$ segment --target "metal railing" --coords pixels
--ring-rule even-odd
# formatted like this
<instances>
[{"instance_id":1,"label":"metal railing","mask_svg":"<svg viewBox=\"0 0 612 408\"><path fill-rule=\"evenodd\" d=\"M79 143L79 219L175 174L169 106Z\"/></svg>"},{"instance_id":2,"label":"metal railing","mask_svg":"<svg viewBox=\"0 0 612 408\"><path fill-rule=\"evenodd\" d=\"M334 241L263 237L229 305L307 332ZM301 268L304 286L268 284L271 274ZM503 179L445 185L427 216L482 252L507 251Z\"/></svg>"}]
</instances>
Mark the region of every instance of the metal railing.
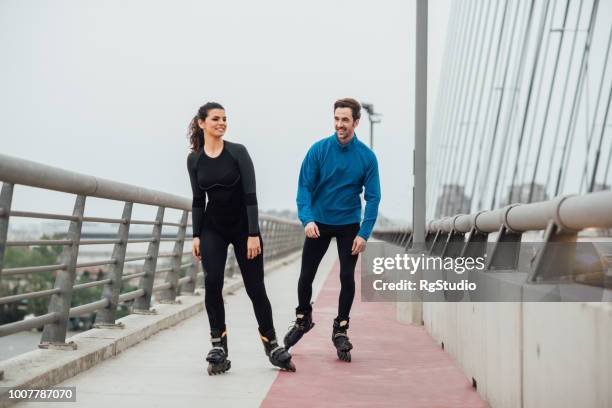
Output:
<instances>
[{"instance_id":1,"label":"metal railing","mask_svg":"<svg viewBox=\"0 0 612 408\"><path fill-rule=\"evenodd\" d=\"M485 255L490 233L497 233L487 261L486 269L516 269L520 250L520 244L523 234L529 231L544 231L543 245L536 257L528 277L529 283L566 275L571 265L571 257L575 254L570 250L577 240L579 232L588 228L612 228L612 191L602 191L583 195L572 195L560 196L552 200L526 204L513 204L491 211L483 211L470 215L462 214L431 221L427 224L425 249L429 255L445 257L477 257ZM396 228L378 228L373 231L373 237L408 249L413 247L413 236L411 227L400 227ZM566 243L564 247L552 245L556 243Z\"/></svg>"},{"instance_id":2,"label":"metal railing","mask_svg":"<svg viewBox=\"0 0 612 408\"><path fill-rule=\"evenodd\" d=\"M193 294L197 279L204 275L199 270L199 264L183 246L193 238L186 236L191 199L73 172L0 154L0 180L3 184L0 196L0 280L16 277L27 280L34 274L56 272L54 288L0 297L0 308L6 304L40 298L49 298L48 313L25 320L0 325L0 337L44 326L40 348L55 347L75 348L70 344L66 344L67 325L70 318L96 312L95 327L114 326L119 304L132 301L132 313L155 313L151 308L152 296L160 303L173 303L180 292ZM261 214L260 219L261 231L265 247L264 261L281 257L300 248L303 241L303 230L299 222ZM15 211L11 207L15 185L23 185L77 195L71 215L36 212ZM8 226L10 217L21 217L69 221L69 226L65 235L60 239L45 239L14 241L7 241ZM57 264L10 268L3 268L6 247L63 246ZM85 204L88 196L123 202L123 211L120 218L85 217ZM118 225L117 236L109 239L80 239L84 221ZM108 259L79 263L77 259L81 245L113 245L112 256ZM76 284L77 269L103 265L109 268L107 275L96 281ZM74 292L91 287L102 287L102 297L94 302L71 307ZM134 203L158 207L155 220L132 220L132 211ZM148 248L143 255L126 257L127 245L132 243L148 243ZM151 225L151 236L130 236L130 225ZM181 210L180 222L164 222L166 208ZM124 274L125 263L144 261L142 271ZM121 294L124 282L139 278L138 289ZM237 267L235 259L229 258L225 274L232 274ZM172 252L160 252L161 242L174 242ZM177 232L169 237L167 232L162 236L163 226L177 227ZM158 259L169 258L169 265L159 268Z\"/></svg>"}]
</instances>

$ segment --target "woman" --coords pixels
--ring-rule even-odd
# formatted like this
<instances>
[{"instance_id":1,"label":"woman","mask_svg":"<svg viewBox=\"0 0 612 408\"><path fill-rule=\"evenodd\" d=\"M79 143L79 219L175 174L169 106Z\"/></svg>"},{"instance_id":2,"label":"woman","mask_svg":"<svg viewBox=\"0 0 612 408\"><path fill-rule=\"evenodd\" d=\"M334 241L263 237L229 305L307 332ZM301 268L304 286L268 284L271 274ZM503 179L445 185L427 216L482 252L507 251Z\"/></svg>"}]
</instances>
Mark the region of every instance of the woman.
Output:
<instances>
[{"instance_id":1,"label":"woman","mask_svg":"<svg viewBox=\"0 0 612 408\"><path fill-rule=\"evenodd\" d=\"M265 291L261 235L259 230L254 168L246 148L242 145L222 140L228 124L224 108L218 103L210 102L200 107L190 126L191 152L188 157L187 163L193 194L192 214L193 236L192 253L202 264L205 271L205 305L210 325L212 348L205 359L209 362L208 371L209 375L226 372L229 368L224 306L222 292L228 244L232 243L245 286L246 291L252 302L266 354L273 365L289 371L296 371L289 352L278 345L273 324L271 305Z\"/></svg>"}]
</instances>

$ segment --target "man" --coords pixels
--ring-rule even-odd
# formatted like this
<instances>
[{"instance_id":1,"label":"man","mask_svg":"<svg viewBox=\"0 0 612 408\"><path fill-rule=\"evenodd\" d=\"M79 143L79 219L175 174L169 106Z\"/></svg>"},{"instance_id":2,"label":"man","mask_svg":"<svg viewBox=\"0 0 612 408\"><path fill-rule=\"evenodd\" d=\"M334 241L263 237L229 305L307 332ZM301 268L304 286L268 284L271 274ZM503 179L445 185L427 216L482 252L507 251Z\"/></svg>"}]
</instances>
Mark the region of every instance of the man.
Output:
<instances>
[{"instance_id":1,"label":"man","mask_svg":"<svg viewBox=\"0 0 612 408\"><path fill-rule=\"evenodd\" d=\"M352 346L348 338L349 316L355 292L354 272L359 253L364 250L376 220L380 198L380 186L377 161L373 151L357 138L354 131L359 123L361 106L355 99L345 98L334 103L335 134L317 142L309 150L301 166L297 197L298 216L305 228L306 236L303 249L301 271L298 284L299 305L296 309L296 321L285 337L284 342L287 349L295 344L313 327L311 302L313 281L319 265L328 248L332 237L336 238L340 267L341 288L339 297L338 316L334 321L332 338L340 359L350 363ZM361 195L363 187L366 204L363 219L361 223Z\"/></svg>"}]
</instances>

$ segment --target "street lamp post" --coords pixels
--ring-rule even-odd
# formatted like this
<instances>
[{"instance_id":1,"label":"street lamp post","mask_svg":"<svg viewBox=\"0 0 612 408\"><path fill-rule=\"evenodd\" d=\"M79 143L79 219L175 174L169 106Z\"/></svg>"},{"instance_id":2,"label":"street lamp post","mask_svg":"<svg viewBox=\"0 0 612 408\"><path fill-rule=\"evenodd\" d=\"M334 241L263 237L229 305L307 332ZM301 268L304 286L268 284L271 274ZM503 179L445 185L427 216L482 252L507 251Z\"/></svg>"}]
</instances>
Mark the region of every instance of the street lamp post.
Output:
<instances>
[{"instance_id":1,"label":"street lamp post","mask_svg":"<svg viewBox=\"0 0 612 408\"><path fill-rule=\"evenodd\" d=\"M375 112L373 104L369 103L362 102L362 107L366 110L370 124L370 148L373 149L374 147L374 124L382 122L381 121L382 114Z\"/></svg>"}]
</instances>

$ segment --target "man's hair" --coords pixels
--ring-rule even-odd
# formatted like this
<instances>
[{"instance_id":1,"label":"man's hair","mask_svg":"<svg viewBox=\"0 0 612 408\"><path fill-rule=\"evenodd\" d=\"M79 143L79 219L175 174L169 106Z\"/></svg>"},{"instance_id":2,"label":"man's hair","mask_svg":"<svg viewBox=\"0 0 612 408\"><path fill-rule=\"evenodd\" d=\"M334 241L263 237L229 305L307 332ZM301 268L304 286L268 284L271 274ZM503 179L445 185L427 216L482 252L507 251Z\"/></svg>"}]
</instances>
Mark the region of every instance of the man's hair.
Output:
<instances>
[{"instance_id":1,"label":"man's hair","mask_svg":"<svg viewBox=\"0 0 612 408\"><path fill-rule=\"evenodd\" d=\"M350 98L345 98L337 100L334 104L334 112L338 108L351 108L353 120L358 120L361 116L361 106L359 102L354 99Z\"/></svg>"}]
</instances>

